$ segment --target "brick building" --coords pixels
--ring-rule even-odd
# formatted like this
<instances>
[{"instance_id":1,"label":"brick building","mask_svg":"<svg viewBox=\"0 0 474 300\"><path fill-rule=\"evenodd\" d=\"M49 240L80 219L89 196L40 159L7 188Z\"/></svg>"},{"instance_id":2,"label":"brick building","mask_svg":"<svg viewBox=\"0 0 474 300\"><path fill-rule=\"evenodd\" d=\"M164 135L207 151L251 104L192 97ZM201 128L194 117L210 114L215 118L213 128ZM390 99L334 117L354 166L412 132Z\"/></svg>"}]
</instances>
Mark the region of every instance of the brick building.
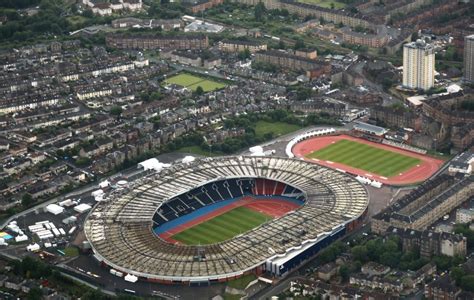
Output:
<instances>
[{"instance_id":1,"label":"brick building","mask_svg":"<svg viewBox=\"0 0 474 300\"><path fill-rule=\"evenodd\" d=\"M108 47L122 49L178 49L182 50L195 49L205 49L209 47L209 41L207 36L198 34L193 34L178 36L155 36L151 35L145 36L127 36L115 34L106 35L106 43Z\"/></svg>"},{"instance_id":2,"label":"brick building","mask_svg":"<svg viewBox=\"0 0 474 300\"><path fill-rule=\"evenodd\" d=\"M331 70L331 66L329 63L321 61L306 58L284 52L274 50L270 50L256 53L255 60L258 62L262 62L271 64L287 70L296 71L306 71L319 70L320 72L316 77L326 75L330 75Z\"/></svg>"}]
</instances>

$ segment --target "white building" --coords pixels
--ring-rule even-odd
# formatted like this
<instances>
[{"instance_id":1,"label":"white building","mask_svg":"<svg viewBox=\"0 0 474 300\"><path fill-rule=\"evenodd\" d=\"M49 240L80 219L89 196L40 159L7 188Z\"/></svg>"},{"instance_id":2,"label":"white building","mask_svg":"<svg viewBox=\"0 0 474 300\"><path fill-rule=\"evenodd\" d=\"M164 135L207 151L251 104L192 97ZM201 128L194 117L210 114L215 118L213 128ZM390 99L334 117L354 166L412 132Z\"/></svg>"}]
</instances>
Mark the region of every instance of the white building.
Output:
<instances>
[{"instance_id":1,"label":"white building","mask_svg":"<svg viewBox=\"0 0 474 300\"><path fill-rule=\"evenodd\" d=\"M464 79L467 81L474 82L474 35L470 35L465 37L464 44Z\"/></svg>"},{"instance_id":2,"label":"white building","mask_svg":"<svg viewBox=\"0 0 474 300\"><path fill-rule=\"evenodd\" d=\"M474 210L464 209L461 208L456 211L456 223L469 223L474 220Z\"/></svg>"},{"instance_id":3,"label":"white building","mask_svg":"<svg viewBox=\"0 0 474 300\"><path fill-rule=\"evenodd\" d=\"M112 9L110 5L110 3L101 3L94 5L92 8L92 12L97 15L103 16L107 16L112 15Z\"/></svg>"},{"instance_id":4,"label":"white building","mask_svg":"<svg viewBox=\"0 0 474 300\"><path fill-rule=\"evenodd\" d=\"M411 89L418 89L427 90L434 86L435 66L435 54L433 45L421 40L417 40L416 42L412 42L404 45L403 60L403 87Z\"/></svg>"},{"instance_id":5,"label":"white building","mask_svg":"<svg viewBox=\"0 0 474 300\"><path fill-rule=\"evenodd\" d=\"M448 170L449 172L453 174L457 173L470 174L472 173L472 166L474 163L474 153L470 151L466 151L461 154L453 159L450 164Z\"/></svg>"}]
</instances>

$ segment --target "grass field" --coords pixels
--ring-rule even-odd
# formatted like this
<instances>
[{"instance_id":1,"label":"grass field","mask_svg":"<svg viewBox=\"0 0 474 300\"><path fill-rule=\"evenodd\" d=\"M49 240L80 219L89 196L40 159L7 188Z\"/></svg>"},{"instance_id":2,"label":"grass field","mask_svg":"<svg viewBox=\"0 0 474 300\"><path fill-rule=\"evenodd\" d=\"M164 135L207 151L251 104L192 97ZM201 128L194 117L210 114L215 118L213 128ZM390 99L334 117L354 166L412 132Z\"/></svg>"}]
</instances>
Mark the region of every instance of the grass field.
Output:
<instances>
[{"instance_id":1,"label":"grass field","mask_svg":"<svg viewBox=\"0 0 474 300\"><path fill-rule=\"evenodd\" d=\"M229 281L227 285L230 287L242 290L246 288L249 283L257 279L256 275L252 274L248 274L233 280Z\"/></svg>"},{"instance_id":2,"label":"grass field","mask_svg":"<svg viewBox=\"0 0 474 300\"><path fill-rule=\"evenodd\" d=\"M196 90L198 86L201 86L205 92L207 92L223 88L227 85L223 83L210 80L209 79L189 74L183 73L175 76L170 77L165 80L165 84L175 84L183 86L188 88L194 91Z\"/></svg>"},{"instance_id":3,"label":"grass field","mask_svg":"<svg viewBox=\"0 0 474 300\"><path fill-rule=\"evenodd\" d=\"M297 0L297 2L299 2L317 5L318 6L326 8L331 8L331 3L335 4L334 5L334 9L341 9L346 7L346 4L341 2L329 0Z\"/></svg>"},{"instance_id":4,"label":"grass field","mask_svg":"<svg viewBox=\"0 0 474 300\"><path fill-rule=\"evenodd\" d=\"M214 151L213 152L204 150L199 146L186 146L188 147L183 147L175 151L176 152L188 153L193 154L204 156L216 156L223 155L223 153Z\"/></svg>"},{"instance_id":5,"label":"grass field","mask_svg":"<svg viewBox=\"0 0 474 300\"><path fill-rule=\"evenodd\" d=\"M301 128L300 126L283 122L276 122L258 121L256 124L255 128L255 132L258 137L263 137L266 133L270 133L273 132L273 136L275 137L293 132Z\"/></svg>"},{"instance_id":6,"label":"grass field","mask_svg":"<svg viewBox=\"0 0 474 300\"><path fill-rule=\"evenodd\" d=\"M190 245L199 245L211 244L227 240L235 236L254 228L272 218L271 217L245 207L238 207L216 217L187 229L172 236L171 238L182 243Z\"/></svg>"},{"instance_id":7,"label":"grass field","mask_svg":"<svg viewBox=\"0 0 474 300\"><path fill-rule=\"evenodd\" d=\"M324 148L311 153L306 156L308 158L313 158L340 163L370 172L383 176L388 177L394 176L415 166L421 162L419 159L394 152L381 149L365 144L347 140L341 140Z\"/></svg>"}]
</instances>

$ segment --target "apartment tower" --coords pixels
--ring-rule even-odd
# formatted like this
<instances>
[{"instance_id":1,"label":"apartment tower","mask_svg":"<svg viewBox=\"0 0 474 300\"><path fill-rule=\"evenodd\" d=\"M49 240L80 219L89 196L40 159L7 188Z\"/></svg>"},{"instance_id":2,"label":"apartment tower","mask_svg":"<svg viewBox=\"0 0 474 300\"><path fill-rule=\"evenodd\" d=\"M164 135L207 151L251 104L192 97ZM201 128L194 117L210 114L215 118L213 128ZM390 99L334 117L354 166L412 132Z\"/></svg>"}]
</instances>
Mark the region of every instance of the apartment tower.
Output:
<instances>
[{"instance_id":1,"label":"apartment tower","mask_svg":"<svg viewBox=\"0 0 474 300\"><path fill-rule=\"evenodd\" d=\"M412 42L404 45L403 58L403 87L411 89L417 89L428 90L434 86L435 62L435 54L433 45L422 40L417 40L416 42Z\"/></svg>"}]
</instances>

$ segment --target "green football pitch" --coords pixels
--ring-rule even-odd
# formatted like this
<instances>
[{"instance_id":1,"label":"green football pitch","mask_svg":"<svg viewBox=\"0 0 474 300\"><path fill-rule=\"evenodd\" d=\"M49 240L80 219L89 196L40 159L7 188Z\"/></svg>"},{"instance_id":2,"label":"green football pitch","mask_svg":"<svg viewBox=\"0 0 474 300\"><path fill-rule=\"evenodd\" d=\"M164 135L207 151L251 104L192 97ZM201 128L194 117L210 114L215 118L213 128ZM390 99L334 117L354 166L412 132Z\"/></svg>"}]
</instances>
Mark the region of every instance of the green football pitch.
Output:
<instances>
[{"instance_id":1,"label":"green football pitch","mask_svg":"<svg viewBox=\"0 0 474 300\"><path fill-rule=\"evenodd\" d=\"M340 163L349 166L360 169L386 177L392 177L415 166L421 162L419 159L394 152L378 148L365 144L348 140L340 140L335 143L307 155L306 158L312 158Z\"/></svg>"},{"instance_id":2,"label":"green football pitch","mask_svg":"<svg viewBox=\"0 0 474 300\"><path fill-rule=\"evenodd\" d=\"M198 86L201 86L205 92L211 91L223 88L227 85L224 83L214 81L201 77L184 73L182 73L175 76L169 78L164 81L167 85L171 84L175 84L183 86L188 88L194 91L196 90Z\"/></svg>"},{"instance_id":3,"label":"green football pitch","mask_svg":"<svg viewBox=\"0 0 474 300\"><path fill-rule=\"evenodd\" d=\"M184 244L191 245L201 245L217 243L231 238L254 228L272 218L269 216L245 207L237 207L223 214L202 223L196 225L174 235L171 238Z\"/></svg>"}]
</instances>

